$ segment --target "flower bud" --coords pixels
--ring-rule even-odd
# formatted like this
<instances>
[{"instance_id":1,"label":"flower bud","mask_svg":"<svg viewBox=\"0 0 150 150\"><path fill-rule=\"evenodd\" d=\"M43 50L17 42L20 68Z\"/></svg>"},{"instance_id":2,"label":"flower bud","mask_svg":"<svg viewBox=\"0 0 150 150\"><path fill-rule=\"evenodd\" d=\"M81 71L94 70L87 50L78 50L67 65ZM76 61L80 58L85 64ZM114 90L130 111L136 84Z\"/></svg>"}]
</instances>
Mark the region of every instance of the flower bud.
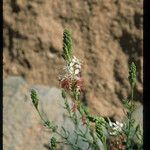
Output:
<instances>
[{"instance_id":1,"label":"flower bud","mask_svg":"<svg viewBox=\"0 0 150 150\"><path fill-rule=\"evenodd\" d=\"M32 102L36 109L38 108L38 105L39 99L38 99L36 91L33 89L31 91L31 96Z\"/></svg>"},{"instance_id":2,"label":"flower bud","mask_svg":"<svg viewBox=\"0 0 150 150\"><path fill-rule=\"evenodd\" d=\"M52 137L51 140L51 148L52 150L56 150L56 143L57 141L55 137Z\"/></svg>"},{"instance_id":3,"label":"flower bud","mask_svg":"<svg viewBox=\"0 0 150 150\"><path fill-rule=\"evenodd\" d=\"M136 67L134 63L135 62L132 62L129 69L129 77L128 78L131 86L134 87L134 86L136 82Z\"/></svg>"},{"instance_id":4,"label":"flower bud","mask_svg":"<svg viewBox=\"0 0 150 150\"><path fill-rule=\"evenodd\" d=\"M62 89L62 96L65 100L66 96L66 93L64 89Z\"/></svg>"}]
</instances>

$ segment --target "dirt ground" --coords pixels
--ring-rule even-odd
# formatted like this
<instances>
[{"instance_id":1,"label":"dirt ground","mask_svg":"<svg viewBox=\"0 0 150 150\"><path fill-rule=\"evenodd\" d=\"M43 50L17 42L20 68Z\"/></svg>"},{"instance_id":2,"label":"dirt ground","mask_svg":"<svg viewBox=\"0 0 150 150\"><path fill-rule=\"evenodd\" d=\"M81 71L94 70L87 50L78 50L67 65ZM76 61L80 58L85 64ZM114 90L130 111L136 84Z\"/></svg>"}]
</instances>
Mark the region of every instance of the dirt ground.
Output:
<instances>
[{"instance_id":1,"label":"dirt ground","mask_svg":"<svg viewBox=\"0 0 150 150\"><path fill-rule=\"evenodd\" d=\"M49 0L30 0L26 1L20 0L5 0L3 6L4 22L3 35L4 39L3 48L3 67L4 79L11 75L20 75L24 77L29 84L38 84L59 87L58 77L62 70L64 62L61 56L62 52L62 44L63 30L66 28L71 30L72 34L74 51L74 55L83 61L82 76L83 76L86 89L83 96L83 100L88 104L92 112L106 116L110 116L119 120L123 117L122 104L121 100L129 95L130 91L128 80L128 66L131 61L134 61L137 66L137 85L135 91L135 100L142 102L143 66L143 0L76 0L57 0L53 1Z\"/></svg>"}]
</instances>

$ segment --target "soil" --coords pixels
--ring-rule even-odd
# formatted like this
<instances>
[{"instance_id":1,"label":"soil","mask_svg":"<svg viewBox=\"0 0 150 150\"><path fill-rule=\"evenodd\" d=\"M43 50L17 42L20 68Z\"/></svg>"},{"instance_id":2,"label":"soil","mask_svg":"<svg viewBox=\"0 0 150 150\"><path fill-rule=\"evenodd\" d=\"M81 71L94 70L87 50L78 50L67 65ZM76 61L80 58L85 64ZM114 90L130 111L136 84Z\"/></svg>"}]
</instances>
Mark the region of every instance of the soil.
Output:
<instances>
[{"instance_id":1,"label":"soil","mask_svg":"<svg viewBox=\"0 0 150 150\"><path fill-rule=\"evenodd\" d=\"M4 23L3 32L4 39L3 46L3 66L4 80L10 75L20 75L24 77L29 84L38 84L47 85L51 87L59 87L58 77L61 72L64 65L63 57L61 57L62 51L62 42L63 32L65 28L70 29L72 33L74 51L74 55L83 61L82 77L83 76L86 89L83 96L83 101L85 101L90 108L92 113L113 117L117 120L121 120L123 118L124 114L122 110L122 99L127 97L130 92L130 87L128 81L128 66L131 61L134 61L137 66L137 85L135 91L135 101L140 101L142 104L143 74L143 0L106 0L57 0L53 1L47 0L30 0L26 1L18 0L5 0L3 5L4 11L4 15L3 19Z\"/></svg>"}]
</instances>

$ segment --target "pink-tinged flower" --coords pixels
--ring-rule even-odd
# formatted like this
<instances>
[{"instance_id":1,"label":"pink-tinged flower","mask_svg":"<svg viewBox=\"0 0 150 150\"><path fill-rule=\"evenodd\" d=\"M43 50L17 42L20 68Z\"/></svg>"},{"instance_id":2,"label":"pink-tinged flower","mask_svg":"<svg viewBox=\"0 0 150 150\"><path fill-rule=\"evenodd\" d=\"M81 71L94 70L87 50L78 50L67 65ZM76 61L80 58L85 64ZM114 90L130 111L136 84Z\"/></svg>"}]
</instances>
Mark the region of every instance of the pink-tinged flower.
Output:
<instances>
[{"instance_id":1,"label":"pink-tinged flower","mask_svg":"<svg viewBox=\"0 0 150 150\"><path fill-rule=\"evenodd\" d=\"M68 62L64 68L63 76L62 74L59 78L59 79L61 87L69 91L73 91L75 87L77 92L81 92L83 89L83 78L81 76L81 64L79 60L75 57L73 57L73 58L69 64Z\"/></svg>"},{"instance_id":2,"label":"pink-tinged flower","mask_svg":"<svg viewBox=\"0 0 150 150\"><path fill-rule=\"evenodd\" d=\"M60 81L61 87L67 90L72 90L72 82L71 78L64 78L64 79Z\"/></svg>"},{"instance_id":3,"label":"pink-tinged flower","mask_svg":"<svg viewBox=\"0 0 150 150\"><path fill-rule=\"evenodd\" d=\"M71 107L72 112L74 112L75 113L77 109L77 103L74 102L72 108Z\"/></svg>"},{"instance_id":4,"label":"pink-tinged flower","mask_svg":"<svg viewBox=\"0 0 150 150\"><path fill-rule=\"evenodd\" d=\"M82 77L78 77L76 80L76 87L78 91L83 91L84 90L83 85L83 81L84 81Z\"/></svg>"},{"instance_id":5,"label":"pink-tinged flower","mask_svg":"<svg viewBox=\"0 0 150 150\"><path fill-rule=\"evenodd\" d=\"M83 114L81 118L83 125L87 124L86 118L85 114L84 116Z\"/></svg>"}]
</instances>

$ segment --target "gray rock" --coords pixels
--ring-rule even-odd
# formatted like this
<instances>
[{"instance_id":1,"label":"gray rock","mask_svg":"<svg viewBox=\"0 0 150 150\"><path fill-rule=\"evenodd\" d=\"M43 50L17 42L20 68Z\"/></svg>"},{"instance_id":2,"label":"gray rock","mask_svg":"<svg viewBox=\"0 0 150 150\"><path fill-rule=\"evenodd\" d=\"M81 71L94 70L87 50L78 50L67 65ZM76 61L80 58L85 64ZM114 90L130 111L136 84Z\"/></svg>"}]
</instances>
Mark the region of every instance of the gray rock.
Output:
<instances>
[{"instance_id":1,"label":"gray rock","mask_svg":"<svg viewBox=\"0 0 150 150\"><path fill-rule=\"evenodd\" d=\"M27 84L23 78L19 77L10 77L5 80L4 81L4 86L3 93L4 91L3 110L3 124L4 128L3 129L4 149L11 150L26 150L26 149L30 150L37 149L35 150L47 149L44 145L44 144L48 144L51 133L50 133L44 128L38 115L35 109L32 104L30 97L30 91L31 87L27 85ZM49 119L53 120L57 123L61 124L64 122L62 113L63 114L64 110L63 109L59 103L60 102L62 101L61 94L60 90L56 88L52 88L40 86L37 86L38 91L41 101L42 106L45 112L47 112L47 117L48 115Z\"/></svg>"},{"instance_id":2,"label":"gray rock","mask_svg":"<svg viewBox=\"0 0 150 150\"><path fill-rule=\"evenodd\" d=\"M139 103L137 103L136 106L136 108L134 112L133 111L133 116L132 116L135 120L137 125L138 124L139 124L142 132L143 134L143 105Z\"/></svg>"},{"instance_id":3,"label":"gray rock","mask_svg":"<svg viewBox=\"0 0 150 150\"><path fill-rule=\"evenodd\" d=\"M66 111L63 107L64 103L63 99L61 95L61 90L57 88L53 87L49 87L38 85L29 86L23 78L19 77L10 77L5 79L3 83L3 94L4 92L3 101L3 132L4 150L34 150L32 149L41 150L45 150L49 148L45 145L48 145L51 138L53 134L44 127L39 116L34 107L31 101L30 95L30 91L33 87L37 92L40 100L39 104L39 108L45 117L54 122L61 128L61 126L65 127L70 133L70 140L75 143L76 134L75 136L74 129L75 129L73 124L68 117ZM143 123L142 119L143 117L142 115L143 107L139 106L134 114L135 120L139 123ZM79 138L79 142L78 145L83 149L87 149L88 145ZM85 127L80 123L80 129L85 133ZM62 149L66 150L70 150L73 148L64 146ZM100 140L99 143L101 150L103 150L103 146ZM89 132L87 132L87 136L90 140ZM70 104L71 106L71 100L68 100Z\"/></svg>"},{"instance_id":4,"label":"gray rock","mask_svg":"<svg viewBox=\"0 0 150 150\"><path fill-rule=\"evenodd\" d=\"M140 125L141 136L142 134L143 136L143 105L139 103L137 103L135 111L134 111L132 116L135 120L136 125ZM135 136L134 140L136 143L140 143L139 139L136 137Z\"/></svg>"},{"instance_id":5,"label":"gray rock","mask_svg":"<svg viewBox=\"0 0 150 150\"><path fill-rule=\"evenodd\" d=\"M52 133L47 130L43 125L40 118L37 113L31 101L30 95L30 91L33 87L37 91L40 100L39 105L39 109L46 114L42 114L46 116L49 120L54 121L61 129L61 126L65 127L70 133L70 140L75 143L75 138L76 136L74 132L74 127L72 122L68 119L66 111L63 107L63 100L61 94L61 90L54 87L52 88L44 86L37 85L29 86L23 78L19 77L8 77L4 82L4 100L3 108L4 106L3 112L4 116L3 117L3 126L4 126L3 130L4 150L34 150L32 149L41 150L48 149L48 147L46 148L52 136ZM79 142L78 145L83 149L87 149L88 145L79 138ZM80 123L80 129L85 133L85 127ZM71 147L66 146L62 149L68 150L66 149L71 150ZM103 143L99 142L101 146L101 148ZM87 135L90 138L89 132ZM70 105L71 103L70 99L69 101Z\"/></svg>"}]
</instances>

